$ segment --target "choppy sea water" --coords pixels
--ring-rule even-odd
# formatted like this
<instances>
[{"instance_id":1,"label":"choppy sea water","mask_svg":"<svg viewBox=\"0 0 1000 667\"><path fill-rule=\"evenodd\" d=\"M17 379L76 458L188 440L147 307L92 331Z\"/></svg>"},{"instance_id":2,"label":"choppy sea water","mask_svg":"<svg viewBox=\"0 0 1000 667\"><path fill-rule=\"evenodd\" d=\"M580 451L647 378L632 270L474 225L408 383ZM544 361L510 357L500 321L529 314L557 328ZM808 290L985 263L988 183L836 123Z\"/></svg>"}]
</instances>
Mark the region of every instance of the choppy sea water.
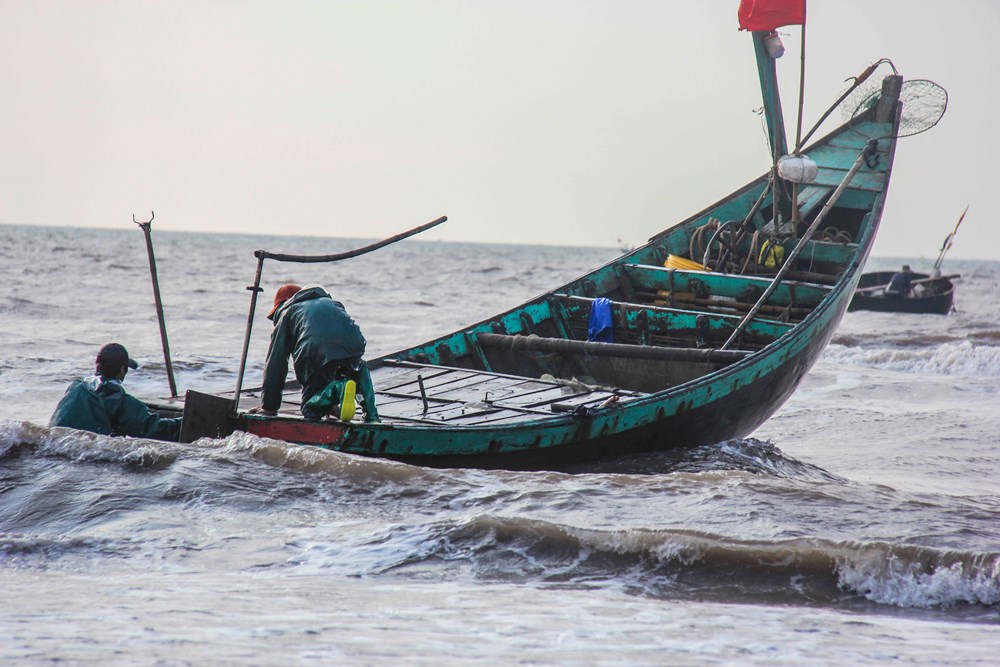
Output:
<instances>
[{"instance_id":1,"label":"choppy sea water","mask_svg":"<svg viewBox=\"0 0 1000 667\"><path fill-rule=\"evenodd\" d=\"M0 227L0 583L0 663L7 664L653 664L995 664L1000 608L1000 419L996 407L1000 378L1000 263L946 261L945 273L961 273L954 314L946 317L850 312L820 361L788 403L750 438L687 451L631 458L572 474L426 469L238 435L186 444L112 438L44 427L67 383L90 370L96 349L112 339L124 343L143 368L130 373L125 386L143 397L168 393L141 231ZM344 303L368 336L370 357L421 341L529 298L613 257L615 250L407 242L334 266L265 265L265 301L282 282L322 283ZM366 241L159 233L153 226L158 267L178 386L209 391L234 389L257 250L336 253ZM269 326L258 312L247 380L259 379ZM905 260L875 258L868 269L893 268ZM907 258L916 271L929 268L932 259Z\"/></svg>"}]
</instances>

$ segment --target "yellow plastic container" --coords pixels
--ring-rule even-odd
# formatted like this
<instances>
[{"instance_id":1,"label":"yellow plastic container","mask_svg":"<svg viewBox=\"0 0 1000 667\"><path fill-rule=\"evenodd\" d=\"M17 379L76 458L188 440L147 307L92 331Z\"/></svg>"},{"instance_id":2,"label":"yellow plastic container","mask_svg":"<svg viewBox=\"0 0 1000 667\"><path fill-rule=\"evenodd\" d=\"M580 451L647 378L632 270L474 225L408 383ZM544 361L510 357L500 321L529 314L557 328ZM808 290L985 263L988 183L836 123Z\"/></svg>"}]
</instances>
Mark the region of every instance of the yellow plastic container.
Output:
<instances>
[{"instance_id":1,"label":"yellow plastic container","mask_svg":"<svg viewBox=\"0 0 1000 667\"><path fill-rule=\"evenodd\" d=\"M676 255L670 254L664 263L665 268L669 268L683 270L688 270L707 271L706 267L699 263Z\"/></svg>"}]
</instances>

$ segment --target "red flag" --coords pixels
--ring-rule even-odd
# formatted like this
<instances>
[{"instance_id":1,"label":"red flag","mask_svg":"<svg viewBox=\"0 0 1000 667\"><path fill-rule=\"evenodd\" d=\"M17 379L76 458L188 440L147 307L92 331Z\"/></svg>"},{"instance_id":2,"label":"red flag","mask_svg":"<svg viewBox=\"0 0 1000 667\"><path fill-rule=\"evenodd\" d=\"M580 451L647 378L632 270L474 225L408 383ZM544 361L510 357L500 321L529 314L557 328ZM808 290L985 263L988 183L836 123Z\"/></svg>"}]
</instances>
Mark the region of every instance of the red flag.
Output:
<instances>
[{"instance_id":1,"label":"red flag","mask_svg":"<svg viewBox=\"0 0 1000 667\"><path fill-rule=\"evenodd\" d=\"M738 12L740 30L757 31L770 31L782 26L795 24L804 25L806 10L806 0L741 0Z\"/></svg>"}]
</instances>

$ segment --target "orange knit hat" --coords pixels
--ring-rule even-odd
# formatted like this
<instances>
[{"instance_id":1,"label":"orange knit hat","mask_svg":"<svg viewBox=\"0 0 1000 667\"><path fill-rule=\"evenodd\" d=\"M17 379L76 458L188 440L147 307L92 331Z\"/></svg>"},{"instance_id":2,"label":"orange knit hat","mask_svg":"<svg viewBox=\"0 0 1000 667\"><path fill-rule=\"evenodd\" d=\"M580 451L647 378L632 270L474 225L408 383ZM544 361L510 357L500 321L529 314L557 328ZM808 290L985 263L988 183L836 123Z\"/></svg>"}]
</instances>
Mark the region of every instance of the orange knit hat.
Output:
<instances>
[{"instance_id":1,"label":"orange knit hat","mask_svg":"<svg viewBox=\"0 0 1000 667\"><path fill-rule=\"evenodd\" d=\"M286 301L299 291L301 290L301 286L296 284L287 284L280 287L276 292L272 309L267 315L268 319L272 319L279 307Z\"/></svg>"}]
</instances>

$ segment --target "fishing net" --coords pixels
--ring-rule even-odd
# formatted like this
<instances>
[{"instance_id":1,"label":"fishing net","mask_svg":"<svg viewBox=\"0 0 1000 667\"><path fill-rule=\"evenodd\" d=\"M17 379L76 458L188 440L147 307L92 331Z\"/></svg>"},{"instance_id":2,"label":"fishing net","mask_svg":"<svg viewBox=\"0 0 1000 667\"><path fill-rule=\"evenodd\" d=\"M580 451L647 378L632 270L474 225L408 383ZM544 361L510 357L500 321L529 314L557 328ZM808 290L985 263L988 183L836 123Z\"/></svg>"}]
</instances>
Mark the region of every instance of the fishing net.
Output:
<instances>
[{"instance_id":1,"label":"fishing net","mask_svg":"<svg viewBox=\"0 0 1000 667\"><path fill-rule=\"evenodd\" d=\"M897 137L907 137L927 131L939 122L947 109L948 95L944 88L929 80L916 79L903 81L900 97L902 105L902 114ZM841 107L842 113L848 120L857 120L864 116L877 105L881 92L881 85L877 83L862 86L849 95Z\"/></svg>"}]
</instances>

